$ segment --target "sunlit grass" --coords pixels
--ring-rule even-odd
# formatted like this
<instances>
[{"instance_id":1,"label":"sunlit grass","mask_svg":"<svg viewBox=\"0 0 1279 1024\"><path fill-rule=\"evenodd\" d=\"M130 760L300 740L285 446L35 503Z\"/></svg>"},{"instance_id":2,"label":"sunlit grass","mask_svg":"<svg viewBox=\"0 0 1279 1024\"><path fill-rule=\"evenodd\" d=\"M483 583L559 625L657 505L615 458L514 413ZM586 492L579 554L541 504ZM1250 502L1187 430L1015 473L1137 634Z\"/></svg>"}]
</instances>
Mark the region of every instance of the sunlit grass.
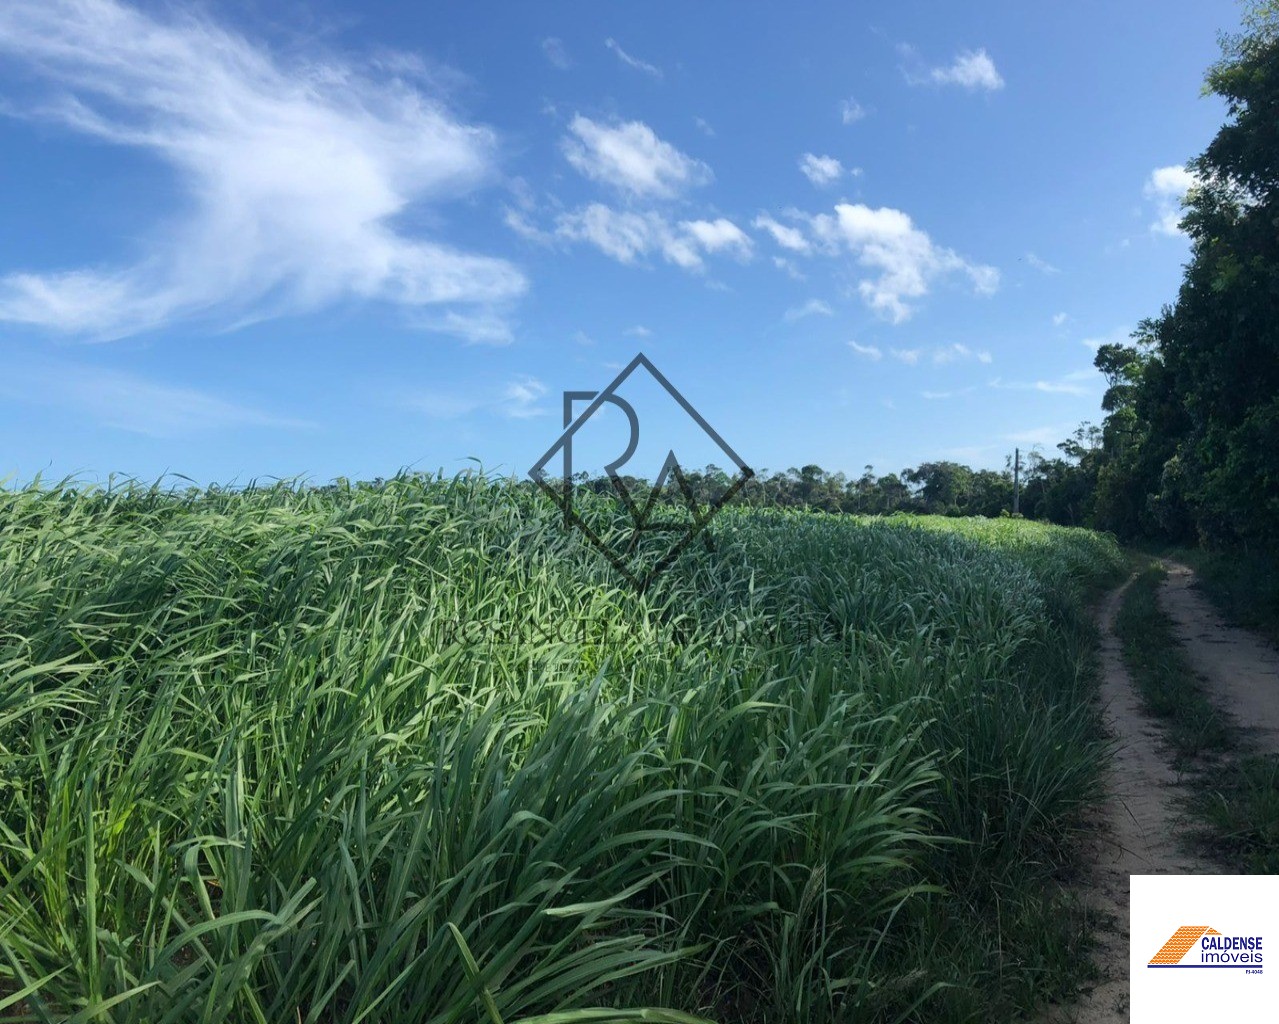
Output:
<instances>
[{"instance_id":1,"label":"sunlit grass","mask_svg":"<svg viewBox=\"0 0 1279 1024\"><path fill-rule=\"evenodd\" d=\"M476 477L433 481L406 476L377 487L172 492L130 485L110 491L34 487L0 494L0 1012L39 1020L190 1021L515 1021L567 1010L553 1020L631 1020L645 1006L728 1021L948 1020L1029 1003L1053 985L1039 941L1056 910L1037 887L1062 861L1080 806L1095 795L1100 747L1089 707L1088 645L1078 597L1121 566L1115 544L1094 534L1023 523L911 519L870 521L798 512L727 510L713 523L714 551L694 546L641 597L529 489ZM997 905L1020 907L1016 935L1004 936Z\"/></svg>"}]
</instances>

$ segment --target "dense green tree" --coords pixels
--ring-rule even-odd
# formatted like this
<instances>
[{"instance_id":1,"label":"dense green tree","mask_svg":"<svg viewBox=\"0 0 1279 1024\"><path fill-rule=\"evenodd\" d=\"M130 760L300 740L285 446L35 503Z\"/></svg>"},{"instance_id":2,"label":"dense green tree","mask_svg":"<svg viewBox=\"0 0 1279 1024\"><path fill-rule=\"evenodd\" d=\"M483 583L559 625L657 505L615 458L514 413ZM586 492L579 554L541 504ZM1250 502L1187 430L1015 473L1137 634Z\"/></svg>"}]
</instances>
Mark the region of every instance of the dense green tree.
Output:
<instances>
[{"instance_id":1,"label":"dense green tree","mask_svg":"<svg viewBox=\"0 0 1279 1024\"><path fill-rule=\"evenodd\" d=\"M918 496L925 509L943 514L959 514L965 510L970 497L973 473L969 467L950 461L927 462L916 468L903 471L903 478L917 489Z\"/></svg>"},{"instance_id":2,"label":"dense green tree","mask_svg":"<svg viewBox=\"0 0 1279 1024\"><path fill-rule=\"evenodd\" d=\"M1219 544L1273 539L1279 531L1279 3L1255 4L1246 20L1247 33L1225 40L1223 57L1208 73L1207 89L1227 100L1228 119L1202 155L1190 164L1198 183L1188 195L1183 226L1192 239L1192 254L1175 304L1146 326L1157 354L1143 378L1136 405L1146 433L1146 449L1137 470L1159 477L1148 485L1147 526L1174 532L1192 525L1202 539Z\"/></svg>"}]
</instances>

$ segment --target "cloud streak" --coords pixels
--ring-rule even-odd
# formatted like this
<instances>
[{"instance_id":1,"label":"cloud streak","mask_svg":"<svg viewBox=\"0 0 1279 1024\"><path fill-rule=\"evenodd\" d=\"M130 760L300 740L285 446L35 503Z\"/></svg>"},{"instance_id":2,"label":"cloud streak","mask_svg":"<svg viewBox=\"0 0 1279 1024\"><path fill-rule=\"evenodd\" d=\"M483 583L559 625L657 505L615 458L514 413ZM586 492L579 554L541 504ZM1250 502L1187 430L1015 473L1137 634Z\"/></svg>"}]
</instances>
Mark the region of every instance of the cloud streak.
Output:
<instances>
[{"instance_id":1,"label":"cloud streak","mask_svg":"<svg viewBox=\"0 0 1279 1024\"><path fill-rule=\"evenodd\" d=\"M664 77L662 70L657 66L634 57L622 48L612 37L605 39L605 46L616 55L623 64L658 80Z\"/></svg>"},{"instance_id":2,"label":"cloud streak","mask_svg":"<svg viewBox=\"0 0 1279 1024\"><path fill-rule=\"evenodd\" d=\"M833 316L833 311L829 304L822 300L814 298L799 306L787 309L784 314L784 321L793 322L812 316Z\"/></svg>"},{"instance_id":3,"label":"cloud streak","mask_svg":"<svg viewBox=\"0 0 1279 1024\"><path fill-rule=\"evenodd\" d=\"M514 378L501 388L487 387L467 394L455 389L447 391L426 390L398 387L388 389L392 405L411 410L437 420L455 420L481 413L512 419L528 419L550 414L550 409L541 403L550 391L543 382L531 376Z\"/></svg>"},{"instance_id":4,"label":"cloud streak","mask_svg":"<svg viewBox=\"0 0 1279 1024\"><path fill-rule=\"evenodd\" d=\"M0 278L0 320L102 338L123 336L199 315L234 323L319 308L347 299L380 301L407 308L474 306L494 310L526 291L525 276L508 261L460 250L397 227L393 221L411 205L444 201L472 189L490 176L496 139L490 130L464 123L447 110L420 67L408 58L383 64L377 74L330 57L311 63L286 63L263 48L203 18L187 15L160 19L111 0L9 0L0 7L0 54L34 74L40 97L22 107L26 118L54 122L103 142L143 150L169 165L186 200L184 213L148 232L146 251L134 262L104 269L75 268L50 273L16 272Z\"/></svg>"},{"instance_id":5,"label":"cloud streak","mask_svg":"<svg viewBox=\"0 0 1279 1024\"><path fill-rule=\"evenodd\" d=\"M260 428L296 430L316 429L314 422L274 414L198 389L166 383L125 371L62 362L36 367L19 365L7 367L0 384L0 395L11 401L57 408L72 416L84 416L102 426L158 438L176 437L246 428Z\"/></svg>"},{"instance_id":6,"label":"cloud streak","mask_svg":"<svg viewBox=\"0 0 1279 1024\"><path fill-rule=\"evenodd\" d=\"M753 249L752 242L742 230L726 218L673 222L657 211L640 212L616 209L602 203L593 203L560 215L556 221L554 235L565 240L590 244L612 258L624 264L634 264L651 255L660 255L665 261L686 270L698 272L704 269L704 256L708 254L726 254L742 260L750 259Z\"/></svg>"}]
</instances>

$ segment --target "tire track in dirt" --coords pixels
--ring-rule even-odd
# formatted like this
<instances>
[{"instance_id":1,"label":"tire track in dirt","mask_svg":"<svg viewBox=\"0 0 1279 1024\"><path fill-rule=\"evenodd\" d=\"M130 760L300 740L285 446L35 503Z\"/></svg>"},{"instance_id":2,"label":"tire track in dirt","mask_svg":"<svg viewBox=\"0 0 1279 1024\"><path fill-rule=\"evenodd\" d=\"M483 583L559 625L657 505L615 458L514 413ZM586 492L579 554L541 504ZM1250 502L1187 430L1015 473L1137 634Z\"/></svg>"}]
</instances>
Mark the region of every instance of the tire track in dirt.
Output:
<instances>
[{"instance_id":1,"label":"tire track in dirt","mask_svg":"<svg viewBox=\"0 0 1279 1024\"><path fill-rule=\"evenodd\" d=\"M1099 610L1098 623L1101 634L1100 696L1106 729L1116 744L1106 780L1106 798L1098 810L1098 821L1086 877L1078 894L1095 921L1095 961L1102 978L1082 989L1077 1003L1053 1009L1044 1019L1047 1024L1118 1024L1129 1020L1128 957L1129 875L1138 874L1221 873L1217 866L1184 850L1178 838L1183 816L1177 804L1177 777L1163 751L1162 730L1145 711L1135 685L1124 664L1114 623L1129 583L1110 593Z\"/></svg>"},{"instance_id":2,"label":"tire track in dirt","mask_svg":"<svg viewBox=\"0 0 1279 1024\"><path fill-rule=\"evenodd\" d=\"M1158 593L1159 606L1171 620L1186 657L1197 674L1203 678L1207 695L1245 731L1261 752L1279 753L1279 652L1256 635L1227 623L1196 588L1193 570L1179 563L1163 561L1168 574Z\"/></svg>"}]
</instances>

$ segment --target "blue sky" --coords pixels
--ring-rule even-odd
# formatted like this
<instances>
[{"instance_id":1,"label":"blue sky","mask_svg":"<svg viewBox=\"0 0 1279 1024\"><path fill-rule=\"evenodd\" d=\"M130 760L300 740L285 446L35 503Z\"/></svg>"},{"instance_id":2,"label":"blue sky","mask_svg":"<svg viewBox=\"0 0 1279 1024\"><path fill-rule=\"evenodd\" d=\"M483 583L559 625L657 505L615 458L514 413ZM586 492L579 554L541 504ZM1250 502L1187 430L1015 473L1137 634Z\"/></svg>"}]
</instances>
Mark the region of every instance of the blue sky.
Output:
<instances>
[{"instance_id":1,"label":"blue sky","mask_svg":"<svg viewBox=\"0 0 1279 1024\"><path fill-rule=\"evenodd\" d=\"M939 457L998 467L1014 446L1051 445L1084 419L1098 420L1101 389L1091 352L1173 300L1189 246L1176 229L1178 201L1191 179L1181 166L1210 140L1225 110L1200 88L1220 31L1237 28L1239 9L1224 0L1082 3L735 4L276 2L118 3L113 0L6 0L0 9L0 477L184 474L203 483L280 476L373 478L406 467L453 472L473 464L522 474L559 435L562 391L600 389L643 350L752 467L776 469L814 461L832 470L885 472ZM694 432L675 415L640 417L686 463L699 463Z\"/></svg>"}]
</instances>

